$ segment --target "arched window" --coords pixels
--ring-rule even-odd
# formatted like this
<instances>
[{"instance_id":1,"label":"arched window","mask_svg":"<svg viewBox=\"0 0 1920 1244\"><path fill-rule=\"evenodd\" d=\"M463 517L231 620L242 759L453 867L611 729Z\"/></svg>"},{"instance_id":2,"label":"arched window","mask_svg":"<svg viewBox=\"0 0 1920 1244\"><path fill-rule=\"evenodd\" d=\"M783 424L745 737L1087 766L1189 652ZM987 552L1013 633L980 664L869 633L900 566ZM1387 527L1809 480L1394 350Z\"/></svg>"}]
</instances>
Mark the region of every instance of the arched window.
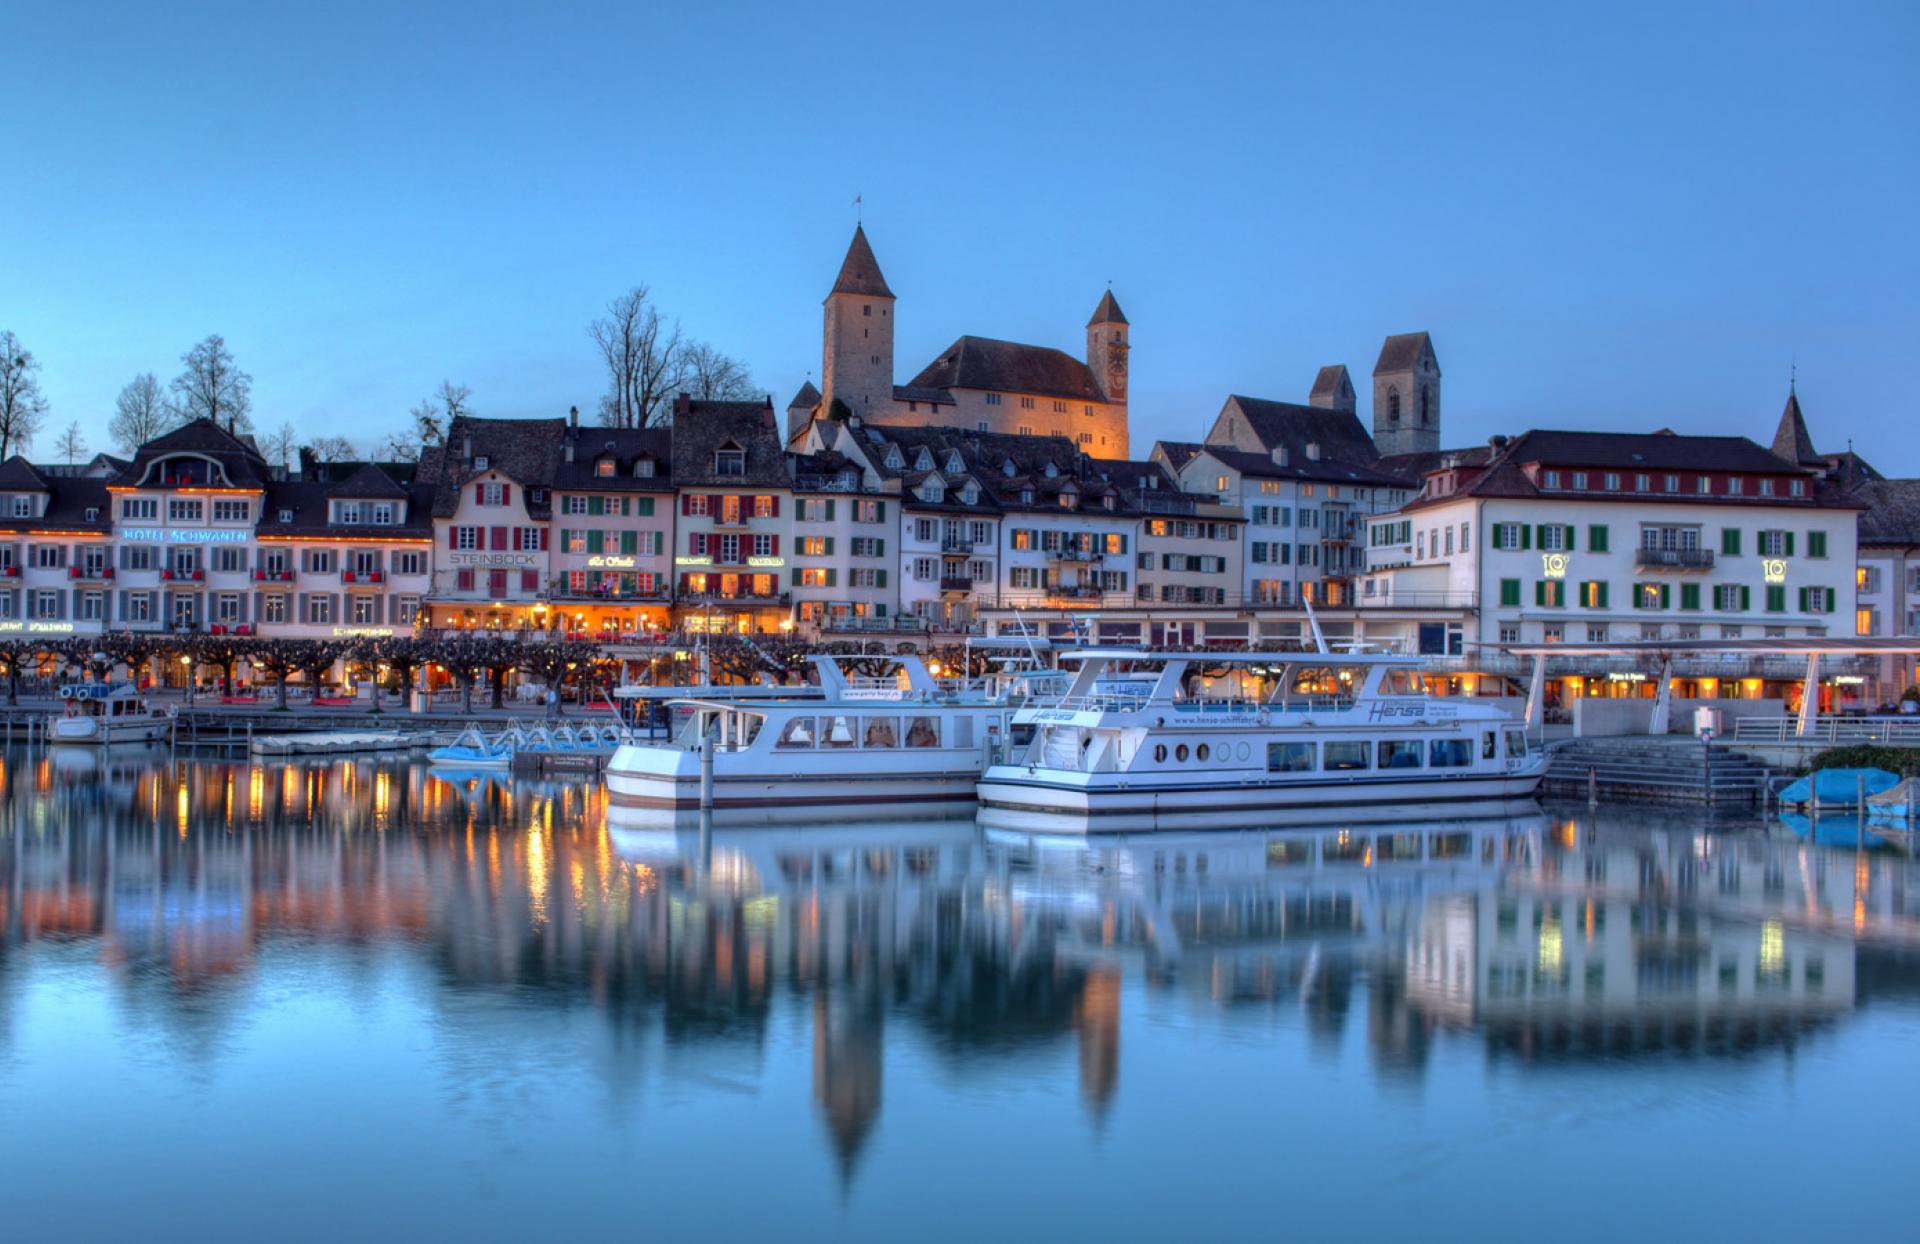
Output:
<instances>
[{"instance_id":1,"label":"arched window","mask_svg":"<svg viewBox=\"0 0 1920 1244\"><path fill-rule=\"evenodd\" d=\"M1388 414L1389 422L1396 424L1400 421L1400 396L1396 388L1390 388L1388 395Z\"/></svg>"},{"instance_id":2,"label":"arched window","mask_svg":"<svg viewBox=\"0 0 1920 1244\"><path fill-rule=\"evenodd\" d=\"M1430 389L1423 385L1420 390L1419 411L1420 425L1425 426L1429 423L1430 403Z\"/></svg>"}]
</instances>

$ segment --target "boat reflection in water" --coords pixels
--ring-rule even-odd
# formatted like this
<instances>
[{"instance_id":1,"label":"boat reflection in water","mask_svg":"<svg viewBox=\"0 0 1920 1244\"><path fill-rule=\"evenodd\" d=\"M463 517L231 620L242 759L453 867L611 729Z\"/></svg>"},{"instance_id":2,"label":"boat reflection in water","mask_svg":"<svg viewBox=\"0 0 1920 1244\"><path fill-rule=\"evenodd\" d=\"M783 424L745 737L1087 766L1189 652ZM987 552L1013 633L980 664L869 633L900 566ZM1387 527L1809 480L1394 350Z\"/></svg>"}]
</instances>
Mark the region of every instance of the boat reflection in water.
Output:
<instances>
[{"instance_id":1,"label":"boat reflection in water","mask_svg":"<svg viewBox=\"0 0 1920 1244\"><path fill-rule=\"evenodd\" d=\"M88 766L14 751L0 770L0 1065L20 998L56 986L40 947L85 948L106 992L174 1040L184 1059L209 1067L277 996L363 990L368 950L396 954L424 984L391 1003L431 1017L405 1041L336 1053L342 1059L405 1061L432 1047L421 1077L471 1071L474 1083L559 1062L617 1118L643 1081L693 1095L739 1085L779 1109L781 1083L804 1076L844 1195L889 1108L889 1066L924 1104L942 1076L1024 1085L1057 1074L1098 1131L1128 1094L1130 1044L1169 1040L1147 1015L1217 1015L1283 1062L1297 1042L1330 1050L1356 1035L1376 1076L1423 1078L1441 1040L1476 1039L1504 1059L1592 1058L1624 1070L1659 1050L1742 1053L1788 1043L1855 1010L1867 964L1912 995L1918 975L1901 954L1920 943L1920 872L1900 852L1834 850L1777 833L1714 833L1532 816L1372 827L1057 838L978 830L972 822L672 832L625 828L599 789L477 773L448 778L389 759L233 765L87 752ZM942 1122L921 1110L888 1122L920 1145ZM529 1147L562 1143L530 1122Z\"/></svg>"}]
</instances>

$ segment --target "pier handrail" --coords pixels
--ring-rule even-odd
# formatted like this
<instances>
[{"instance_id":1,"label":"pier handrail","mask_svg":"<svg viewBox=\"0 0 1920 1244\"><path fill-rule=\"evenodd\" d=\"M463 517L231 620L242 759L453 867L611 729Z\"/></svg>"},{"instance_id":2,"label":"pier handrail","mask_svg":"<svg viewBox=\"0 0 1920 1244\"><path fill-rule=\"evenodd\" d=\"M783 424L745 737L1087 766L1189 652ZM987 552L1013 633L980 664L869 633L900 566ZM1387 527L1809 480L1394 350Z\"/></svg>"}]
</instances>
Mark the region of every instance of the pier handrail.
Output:
<instances>
[{"instance_id":1,"label":"pier handrail","mask_svg":"<svg viewBox=\"0 0 1920 1244\"><path fill-rule=\"evenodd\" d=\"M1805 733L1799 732L1797 718L1790 716L1741 718L1734 722L1734 740L1738 742L1830 746L1861 743L1887 745L1898 744L1920 745L1920 719L1822 717L1814 721Z\"/></svg>"}]
</instances>

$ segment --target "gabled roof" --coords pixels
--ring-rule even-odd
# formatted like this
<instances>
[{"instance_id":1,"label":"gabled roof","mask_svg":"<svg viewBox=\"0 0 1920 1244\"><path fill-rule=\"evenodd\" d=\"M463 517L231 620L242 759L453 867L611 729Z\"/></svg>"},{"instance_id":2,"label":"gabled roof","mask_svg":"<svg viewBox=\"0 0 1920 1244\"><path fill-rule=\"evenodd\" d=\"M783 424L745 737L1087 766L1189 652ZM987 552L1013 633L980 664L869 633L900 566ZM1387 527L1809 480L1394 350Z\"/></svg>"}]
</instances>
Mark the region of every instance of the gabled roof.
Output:
<instances>
[{"instance_id":1,"label":"gabled roof","mask_svg":"<svg viewBox=\"0 0 1920 1244\"><path fill-rule=\"evenodd\" d=\"M332 498L351 499L401 500L408 498L408 491L376 464L367 463L339 482L328 486L327 495Z\"/></svg>"},{"instance_id":2,"label":"gabled roof","mask_svg":"<svg viewBox=\"0 0 1920 1244\"><path fill-rule=\"evenodd\" d=\"M567 421L561 418L512 419L463 417L453 420L437 453L421 457L420 473L435 485L433 512L438 517L449 517L458 511L461 488L480 472L474 462L485 457L488 471L497 471L527 488L526 502L531 516L541 518L550 515L550 501L534 502L531 490L548 488L557 468Z\"/></svg>"},{"instance_id":3,"label":"gabled roof","mask_svg":"<svg viewBox=\"0 0 1920 1244\"><path fill-rule=\"evenodd\" d=\"M1114 323L1125 325L1129 322L1120 308L1110 288L1104 294L1088 323L1088 327L1103 323Z\"/></svg>"},{"instance_id":4,"label":"gabled roof","mask_svg":"<svg viewBox=\"0 0 1920 1244\"><path fill-rule=\"evenodd\" d=\"M1287 465L1278 464L1270 455L1256 454L1226 446L1207 445L1199 447L1201 451L1243 475L1263 479L1334 482L1370 487L1403 488L1409 486L1403 479L1380 471L1367 464L1341 460L1313 460L1290 456Z\"/></svg>"},{"instance_id":5,"label":"gabled roof","mask_svg":"<svg viewBox=\"0 0 1920 1244\"><path fill-rule=\"evenodd\" d=\"M1236 411L1268 452L1285 445L1290 461L1307 459L1306 446L1317 443L1321 459L1370 465L1379 457L1370 436L1355 414L1349 411L1230 395L1224 408Z\"/></svg>"},{"instance_id":6,"label":"gabled roof","mask_svg":"<svg viewBox=\"0 0 1920 1244\"><path fill-rule=\"evenodd\" d=\"M1354 390L1345 364L1322 366L1318 371L1310 393L1310 405L1324 405L1315 399L1339 400L1353 398Z\"/></svg>"},{"instance_id":7,"label":"gabled roof","mask_svg":"<svg viewBox=\"0 0 1920 1244\"><path fill-rule=\"evenodd\" d=\"M992 390L1037 394L1099 403L1105 400L1087 365L1060 350L973 336L961 336L909 382L908 388L945 390L954 389Z\"/></svg>"},{"instance_id":8,"label":"gabled roof","mask_svg":"<svg viewBox=\"0 0 1920 1244\"><path fill-rule=\"evenodd\" d=\"M694 485L790 487L784 442L777 429L769 402L695 400L683 395L675 402L671 443L672 475L678 487ZM730 443L745 451L745 470L743 475L715 475L716 452Z\"/></svg>"},{"instance_id":9,"label":"gabled roof","mask_svg":"<svg viewBox=\"0 0 1920 1244\"><path fill-rule=\"evenodd\" d=\"M862 227L858 225L831 291L832 294L851 294L889 298L894 296L885 281Z\"/></svg>"},{"instance_id":10,"label":"gabled roof","mask_svg":"<svg viewBox=\"0 0 1920 1244\"><path fill-rule=\"evenodd\" d=\"M1155 445L1175 470L1179 470L1207 447L1199 443L1171 441L1160 441Z\"/></svg>"},{"instance_id":11,"label":"gabled roof","mask_svg":"<svg viewBox=\"0 0 1920 1244\"><path fill-rule=\"evenodd\" d=\"M1778 424L1771 448L1773 453L1786 460L1800 466L1817 467L1826 465L1815 449L1795 392L1791 390Z\"/></svg>"},{"instance_id":12,"label":"gabled roof","mask_svg":"<svg viewBox=\"0 0 1920 1244\"><path fill-rule=\"evenodd\" d=\"M1806 474L1801 468L1744 437L1679 435L1669 432L1637 433L1531 430L1512 441L1504 457L1516 463L1629 470L1683 470L1790 475Z\"/></svg>"},{"instance_id":13,"label":"gabled roof","mask_svg":"<svg viewBox=\"0 0 1920 1244\"><path fill-rule=\"evenodd\" d=\"M1393 335L1386 338L1374 369L1374 375L1413 370L1417 365L1423 352L1431 352L1430 336L1426 331Z\"/></svg>"},{"instance_id":14,"label":"gabled roof","mask_svg":"<svg viewBox=\"0 0 1920 1244\"><path fill-rule=\"evenodd\" d=\"M788 410L803 410L810 411L820 403L822 395L810 380L805 382L787 405Z\"/></svg>"},{"instance_id":15,"label":"gabled roof","mask_svg":"<svg viewBox=\"0 0 1920 1244\"><path fill-rule=\"evenodd\" d=\"M22 456L15 455L0 463L0 487L12 491L50 491L50 486L46 478Z\"/></svg>"},{"instance_id":16,"label":"gabled roof","mask_svg":"<svg viewBox=\"0 0 1920 1244\"><path fill-rule=\"evenodd\" d=\"M573 446L574 460L557 462L551 485L557 490L607 492L648 492L671 491L673 434L670 428L620 429L597 427L569 427L566 436ZM652 476L636 475L634 465L644 459L653 461ZM599 462L610 459L614 464L612 476L598 475Z\"/></svg>"}]
</instances>

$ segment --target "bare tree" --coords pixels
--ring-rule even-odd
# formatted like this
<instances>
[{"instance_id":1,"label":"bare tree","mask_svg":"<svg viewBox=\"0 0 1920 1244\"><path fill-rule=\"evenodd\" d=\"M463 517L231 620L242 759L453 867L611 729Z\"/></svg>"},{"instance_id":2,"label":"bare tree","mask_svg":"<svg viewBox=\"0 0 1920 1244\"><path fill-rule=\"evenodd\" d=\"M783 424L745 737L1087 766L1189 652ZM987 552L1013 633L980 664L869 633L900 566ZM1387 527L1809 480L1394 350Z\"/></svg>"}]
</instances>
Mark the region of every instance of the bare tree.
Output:
<instances>
[{"instance_id":1,"label":"bare tree","mask_svg":"<svg viewBox=\"0 0 1920 1244\"><path fill-rule=\"evenodd\" d=\"M391 434L376 446L373 456L379 461L390 462L417 462L424 447L416 436L402 432Z\"/></svg>"},{"instance_id":2,"label":"bare tree","mask_svg":"<svg viewBox=\"0 0 1920 1244\"><path fill-rule=\"evenodd\" d=\"M185 371L171 383L175 419L181 424L202 418L209 419L233 435L250 434L253 430L250 415L251 376L238 368L222 336L213 333L183 356Z\"/></svg>"},{"instance_id":3,"label":"bare tree","mask_svg":"<svg viewBox=\"0 0 1920 1244\"><path fill-rule=\"evenodd\" d=\"M134 454L140 446L158 437L169 427L171 416L163 389L152 372L138 374L122 389L116 400L114 413L109 424L109 433L115 445L129 455Z\"/></svg>"},{"instance_id":4,"label":"bare tree","mask_svg":"<svg viewBox=\"0 0 1920 1244\"><path fill-rule=\"evenodd\" d=\"M745 365L705 342L691 342L683 350L682 389L694 398L703 400L734 401L750 400L758 396Z\"/></svg>"},{"instance_id":5,"label":"bare tree","mask_svg":"<svg viewBox=\"0 0 1920 1244\"><path fill-rule=\"evenodd\" d=\"M608 389L600 404L601 422L610 427L639 428L665 422L670 413L672 396L678 389L684 364L684 343L678 323L670 323L650 301L648 287L639 285L607 304L608 317L591 322L587 332L599 349L608 372Z\"/></svg>"},{"instance_id":6,"label":"bare tree","mask_svg":"<svg viewBox=\"0 0 1920 1244\"><path fill-rule=\"evenodd\" d=\"M313 454L315 459L325 462L354 461L357 457L357 451L352 442L343 436L329 434L316 437L308 441L304 447Z\"/></svg>"},{"instance_id":7,"label":"bare tree","mask_svg":"<svg viewBox=\"0 0 1920 1244\"><path fill-rule=\"evenodd\" d=\"M291 421L283 423L267 437L262 447L264 455L270 463L277 464L285 470L290 470L296 458L299 445L299 433Z\"/></svg>"},{"instance_id":8,"label":"bare tree","mask_svg":"<svg viewBox=\"0 0 1920 1244\"><path fill-rule=\"evenodd\" d=\"M87 455L88 449L85 437L78 422L73 420L62 433L56 442L56 453L67 465L74 465Z\"/></svg>"},{"instance_id":9,"label":"bare tree","mask_svg":"<svg viewBox=\"0 0 1920 1244\"><path fill-rule=\"evenodd\" d=\"M28 450L46 415L48 405L38 383L39 362L22 345L10 329L0 332L0 460Z\"/></svg>"},{"instance_id":10,"label":"bare tree","mask_svg":"<svg viewBox=\"0 0 1920 1244\"><path fill-rule=\"evenodd\" d=\"M444 380L434 396L445 419L449 424L456 419L470 416L472 412L470 401L472 393L470 386L455 383L449 380Z\"/></svg>"},{"instance_id":11,"label":"bare tree","mask_svg":"<svg viewBox=\"0 0 1920 1244\"><path fill-rule=\"evenodd\" d=\"M391 460L417 460L421 448L441 443L453 420L471 415L471 390L469 386L444 380L434 394L424 399L410 411L417 443L407 455L392 454ZM397 443L402 439L396 435L389 444Z\"/></svg>"}]
</instances>

